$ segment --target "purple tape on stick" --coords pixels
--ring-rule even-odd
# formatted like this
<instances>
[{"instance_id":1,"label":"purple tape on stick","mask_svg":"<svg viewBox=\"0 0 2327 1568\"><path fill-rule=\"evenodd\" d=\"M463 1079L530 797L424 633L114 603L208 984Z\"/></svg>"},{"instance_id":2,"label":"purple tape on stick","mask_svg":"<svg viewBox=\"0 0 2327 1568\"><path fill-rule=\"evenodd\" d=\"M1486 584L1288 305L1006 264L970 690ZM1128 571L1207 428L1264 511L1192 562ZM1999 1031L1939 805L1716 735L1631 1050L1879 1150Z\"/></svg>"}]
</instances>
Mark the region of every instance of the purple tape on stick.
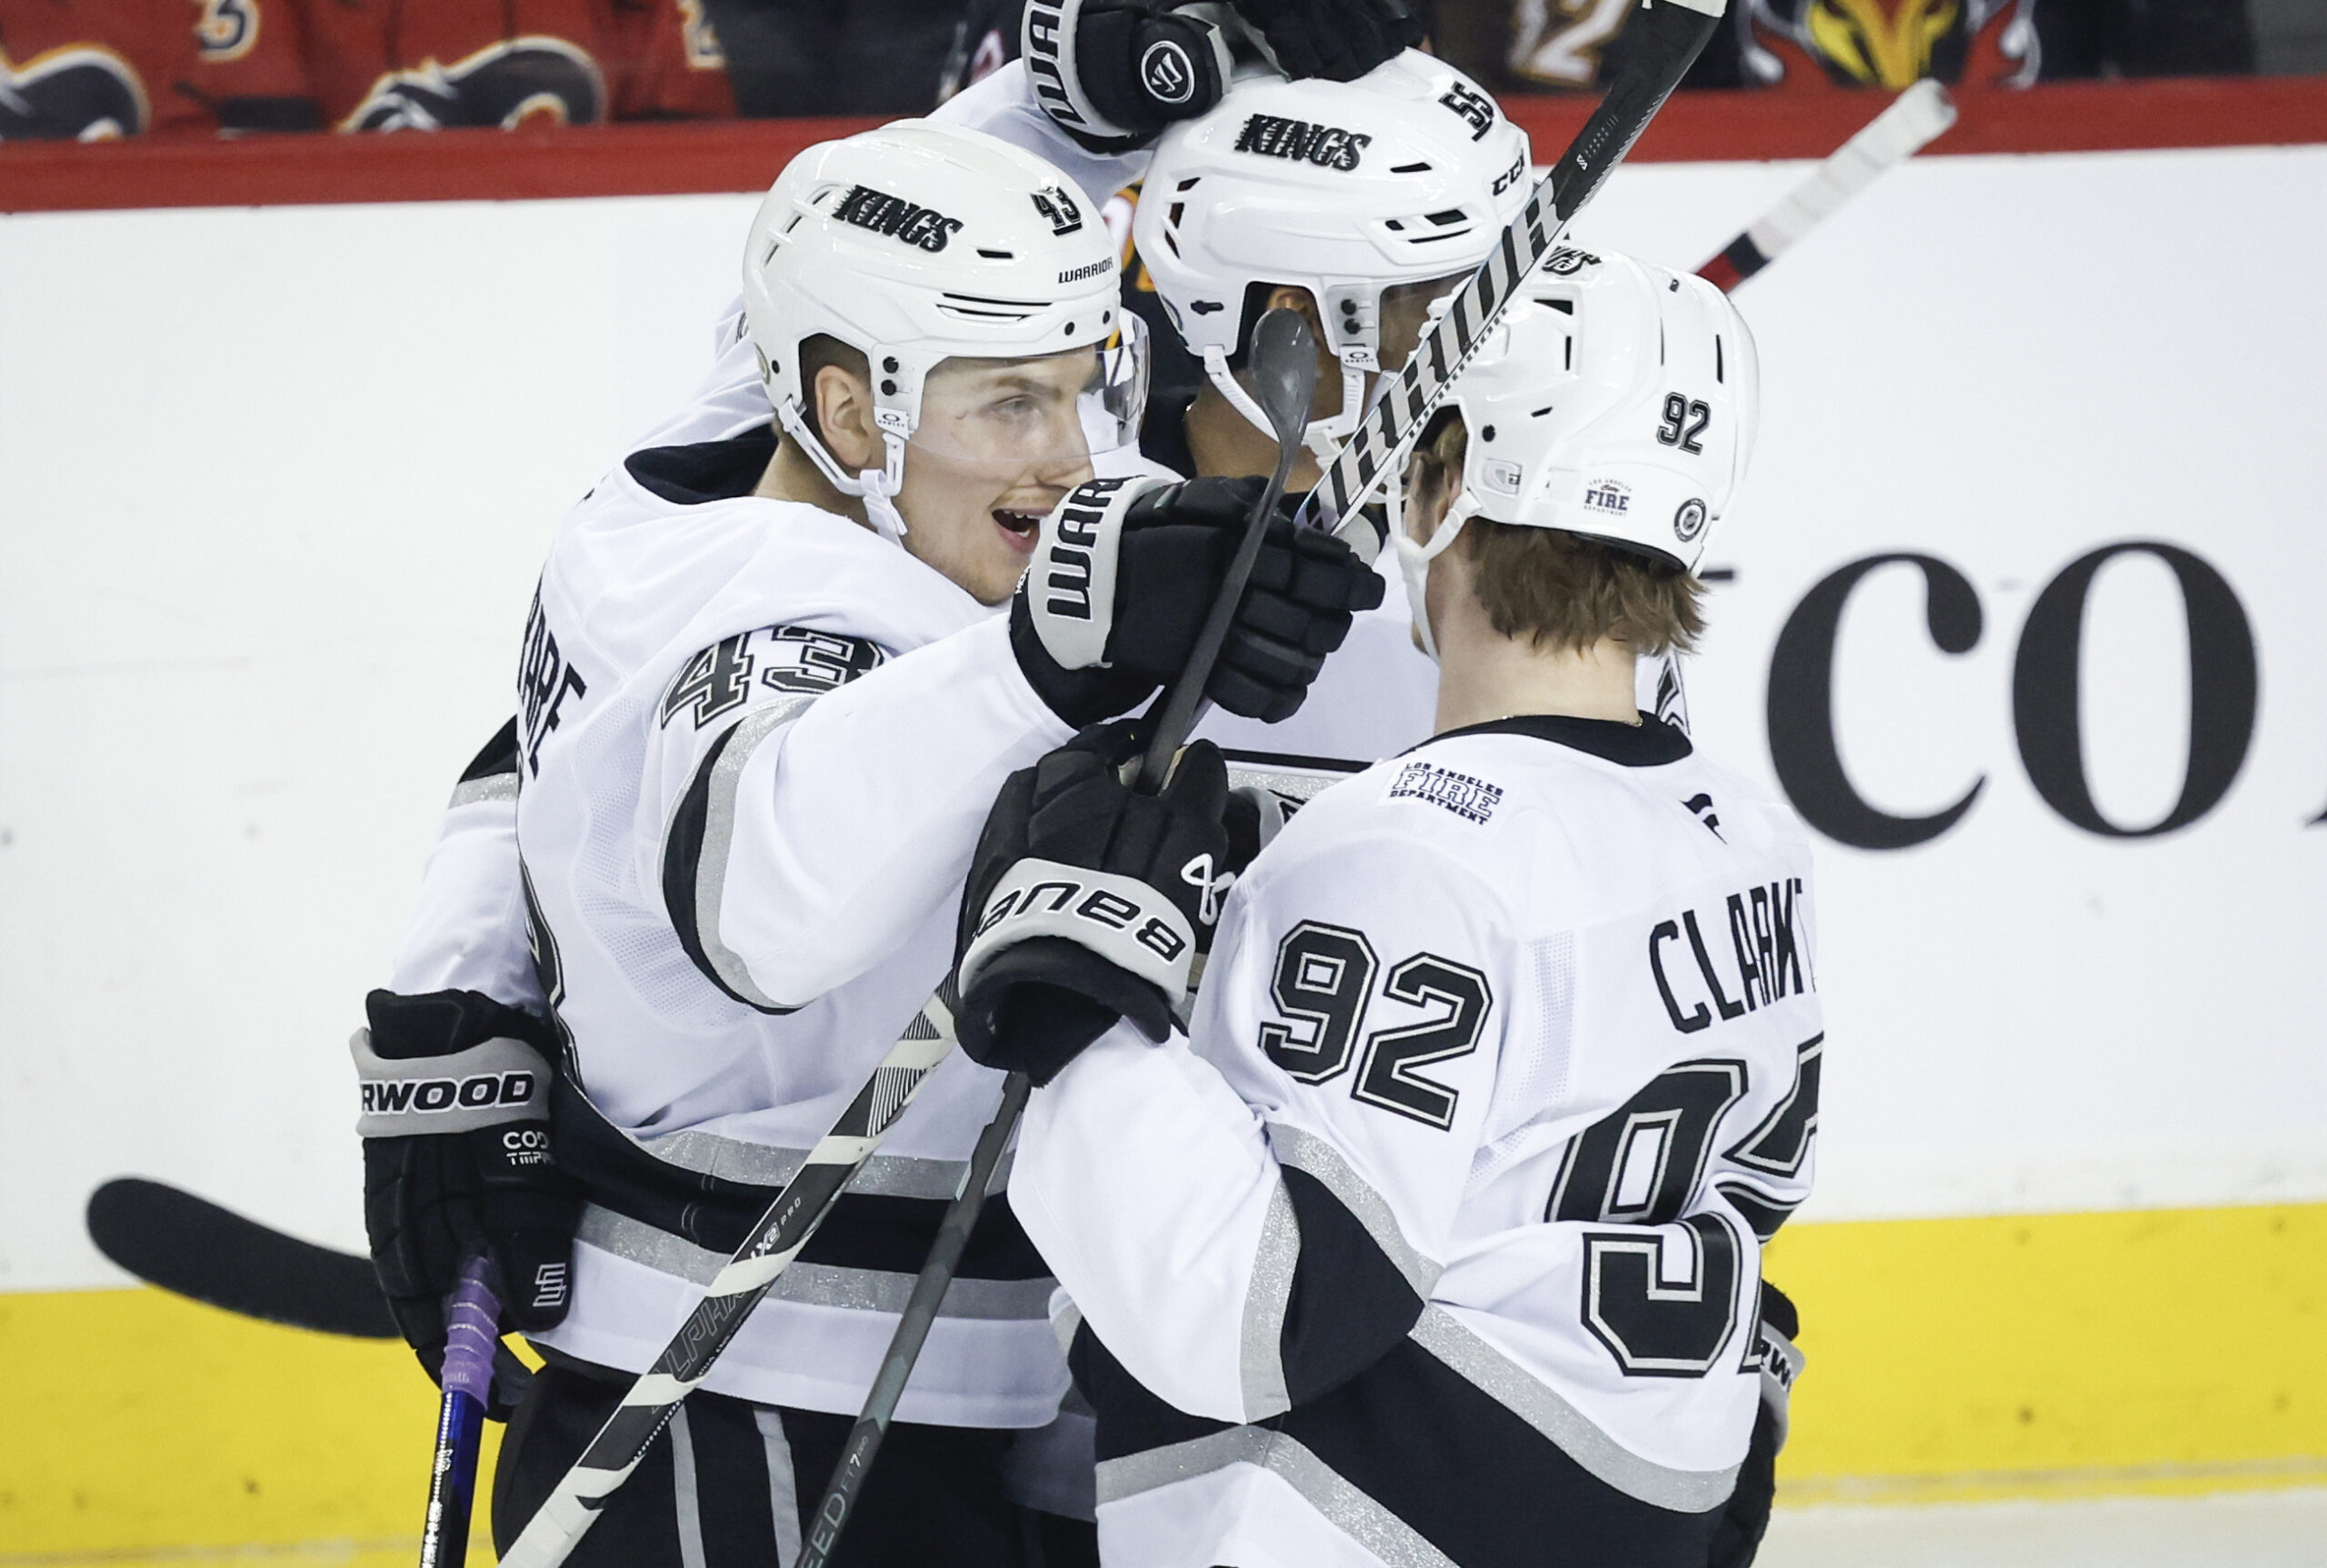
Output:
<instances>
[{"instance_id":1,"label":"purple tape on stick","mask_svg":"<svg viewBox=\"0 0 2327 1568\"><path fill-rule=\"evenodd\" d=\"M489 1260L481 1256L471 1259L446 1301L447 1340L442 1365L442 1387L445 1393L460 1393L477 1400L481 1405L488 1403L497 1337L498 1301L493 1287Z\"/></svg>"}]
</instances>

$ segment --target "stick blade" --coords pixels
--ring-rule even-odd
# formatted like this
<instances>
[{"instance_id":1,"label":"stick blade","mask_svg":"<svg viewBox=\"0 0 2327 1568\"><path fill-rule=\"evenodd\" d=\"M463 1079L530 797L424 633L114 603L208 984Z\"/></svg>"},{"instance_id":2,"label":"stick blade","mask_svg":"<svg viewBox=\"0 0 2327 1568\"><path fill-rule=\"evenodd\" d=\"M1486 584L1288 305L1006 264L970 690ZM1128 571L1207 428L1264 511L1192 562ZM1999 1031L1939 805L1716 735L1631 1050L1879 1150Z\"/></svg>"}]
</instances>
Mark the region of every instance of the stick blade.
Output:
<instances>
[{"instance_id":1,"label":"stick blade","mask_svg":"<svg viewBox=\"0 0 2327 1568\"><path fill-rule=\"evenodd\" d=\"M120 1178L100 1184L88 1200L85 1219L91 1240L107 1259L150 1284L223 1310L296 1328L360 1338L390 1339L400 1337L368 1258L306 1243L165 1183L139 1178Z\"/></svg>"}]
</instances>

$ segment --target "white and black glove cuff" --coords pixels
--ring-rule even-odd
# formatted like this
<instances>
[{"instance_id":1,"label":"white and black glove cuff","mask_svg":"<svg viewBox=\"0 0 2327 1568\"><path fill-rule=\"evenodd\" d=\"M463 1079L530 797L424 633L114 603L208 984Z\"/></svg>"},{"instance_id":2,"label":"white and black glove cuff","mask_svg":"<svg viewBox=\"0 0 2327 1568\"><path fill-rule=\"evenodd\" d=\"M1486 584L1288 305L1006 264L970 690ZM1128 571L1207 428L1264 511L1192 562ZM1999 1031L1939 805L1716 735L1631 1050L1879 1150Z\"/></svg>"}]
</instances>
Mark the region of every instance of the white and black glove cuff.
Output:
<instances>
[{"instance_id":1,"label":"white and black glove cuff","mask_svg":"<svg viewBox=\"0 0 2327 1568\"><path fill-rule=\"evenodd\" d=\"M447 1054L394 1059L382 1057L373 1050L371 1030L359 1027L349 1041L360 1084L361 1109L356 1131L366 1139L458 1134L519 1122L547 1122L550 1066L537 1049L514 1038L496 1037Z\"/></svg>"},{"instance_id":2,"label":"white and black glove cuff","mask_svg":"<svg viewBox=\"0 0 2327 1568\"><path fill-rule=\"evenodd\" d=\"M1150 141L1171 124L1206 114L1218 101L1233 68L1229 39L1205 5L1173 7L1160 0L1027 0L1022 21L1022 52L1042 110L1080 144L1095 152L1127 150Z\"/></svg>"},{"instance_id":3,"label":"white and black glove cuff","mask_svg":"<svg viewBox=\"0 0 2327 1568\"><path fill-rule=\"evenodd\" d=\"M1140 878L1032 857L1015 862L995 885L973 930L958 968L958 989L966 997L1004 953L1036 938L1062 938L1091 952L1102 961L1155 987L1175 1009L1187 992L1196 938L1188 918L1169 897Z\"/></svg>"},{"instance_id":4,"label":"white and black glove cuff","mask_svg":"<svg viewBox=\"0 0 2327 1568\"><path fill-rule=\"evenodd\" d=\"M1033 627L1045 652L1064 671L1080 671L1104 666L1114 626L1120 559L1126 515L1141 495L1174 483L1163 477L1144 474L1089 480L1076 488L1042 521L1034 561L1024 579L1024 593Z\"/></svg>"},{"instance_id":5,"label":"white and black glove cuff","mask_svg":"<svg viewBox=\"0 0 2327 1568\"><path fill-rule=\"evenodd\" d=\"M1777 1450L1782 1450L1788 1435L1790 1392L1806 1363L1804 1354L1784 1333L1765 1319L1757 1325L1758 1335L1757 1351L1761 1360L1761 1400L1772 1415L1775 1430Z\"/></svg>"}]
</instances>

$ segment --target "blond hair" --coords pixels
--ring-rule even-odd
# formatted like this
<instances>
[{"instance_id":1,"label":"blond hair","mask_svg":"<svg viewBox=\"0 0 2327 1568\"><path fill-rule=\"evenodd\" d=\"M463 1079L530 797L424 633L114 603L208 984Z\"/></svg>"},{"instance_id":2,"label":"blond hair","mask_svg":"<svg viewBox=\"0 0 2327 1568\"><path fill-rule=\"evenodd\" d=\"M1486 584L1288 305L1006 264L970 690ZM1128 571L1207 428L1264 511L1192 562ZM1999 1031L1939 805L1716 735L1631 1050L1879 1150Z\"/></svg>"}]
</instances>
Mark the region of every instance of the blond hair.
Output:
<instances>
[{"instance_id":1,"label":"blond hair","mask_svg":"<svg viewBox=\"0 0 2327 1568\"><path fill-rule=\"evenodd\" d=\"M1647 654L1692 650L1704 628L1702 584L1695 575L1627 548L1560 530L1501 524L1478 515L1468 522L1459 544L1473 565L1476 594L1495 633L1507 637L1526 636L1534 646L1583 652L1605 638ZM1414 500L1451 494L1460 486L1468 434L1461 417L1448 410L1417 448L1410 474Z\"/></svg>"}]
</instances>

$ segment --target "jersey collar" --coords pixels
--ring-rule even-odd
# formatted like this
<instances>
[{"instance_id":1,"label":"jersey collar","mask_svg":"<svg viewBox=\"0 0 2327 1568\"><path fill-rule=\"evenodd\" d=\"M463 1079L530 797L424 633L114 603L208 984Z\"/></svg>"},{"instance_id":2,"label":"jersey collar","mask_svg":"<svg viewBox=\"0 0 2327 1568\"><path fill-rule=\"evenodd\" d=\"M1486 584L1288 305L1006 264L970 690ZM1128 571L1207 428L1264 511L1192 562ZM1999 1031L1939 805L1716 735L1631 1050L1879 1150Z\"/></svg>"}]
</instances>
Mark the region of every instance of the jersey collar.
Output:
<instances>
[{"instance_id":1,"label":"jersey collar","mask_svg":"<svg viewBox=\"0 0 2327 1568\"><path fill-rule=\"evenodd\" d=\"M697 504L749 495L755 488L775 452L776 441L772 422L728 440L645 449L631 454L624 463L635 482L660 498L679 504Z\"/></svg>"},{"instance_id":2,"label":"jersey collar","mask_svg":"<svg viewBox=\"0 0 2327 1568\"><path fill-rule=\"evenodd\" d=\"M1576 749L1627 767L1651 767L1673 764L1692 755L1693 744L1684 731L1645 713L1637 725L1607 720L1549 714L1522 714L1458 728L1436 736L1424 744L1454 738L1494 734L1523 735Z\"/></svg>"}]
</instances>

